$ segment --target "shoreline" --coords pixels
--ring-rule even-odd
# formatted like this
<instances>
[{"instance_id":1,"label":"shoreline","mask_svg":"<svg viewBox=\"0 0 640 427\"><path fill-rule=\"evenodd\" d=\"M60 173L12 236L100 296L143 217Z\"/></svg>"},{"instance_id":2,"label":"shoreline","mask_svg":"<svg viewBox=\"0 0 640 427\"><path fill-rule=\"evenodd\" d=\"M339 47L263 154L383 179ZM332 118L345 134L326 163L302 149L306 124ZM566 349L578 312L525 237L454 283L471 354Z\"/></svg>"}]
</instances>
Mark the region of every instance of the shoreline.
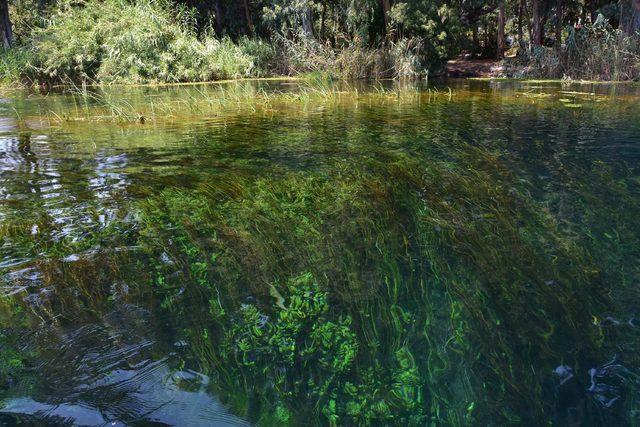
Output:
<instances>
[{"instance_id":1,"label":"shoreline","mask_svg":"<svg viewBox=\"0 0 640 427\"><path fill-rule=\"evenodd\" d=\"M627 84L640 83L638 80L611 80L557 79L549 79L533 77L513 77L505 76L505 72L509 70L509 66L504 64L502 60L488 59L454 59L447 61L445 67L446 73L449 78L455 78L484 81L508 81L538 83L556 83L579 84Z\"/></svg>"},{"instance_id":2,"label":"shoreline","mask_svg":"<svg viewBox=\"0 0 640 427\"><path fill-rule=\"evenodd\" d=\"M144 88L189 86L238 83L243 82L302 82L306 80L303 76L275 76L273 77L254 77L218 80L185 82L138 83L97 83L81 85L69 84L58 84L47 87L32 85L20 85L0 83L0 91L18 91L38 89L45 91L53 89L83 88L138 87ZM362 82L400 81L409 82L456 80L510 82L528 84L553 84L598 85L640 85L640 81L628 80L571 80L555 79L526 78L494 76L451 76L445 75L422 79L345 79L339 78L331 79L335 82L357 81Z\"/></svg>"},{"instance_id":3,"label":"shoreline","mask_svg":"<svg viewBox=\"0 0 640 427\"><path fill-rule=\"evenodd\" d=\"M632 80L574 80L552 79L526 78L502 77L468 77L463 79L478 81L496 81L515 82L536 84L555 83L568 84L589 85L593 84L602 85L606 85L610 84L615 85L640 85L640 82Z\"/></svg>"}]
</instances>

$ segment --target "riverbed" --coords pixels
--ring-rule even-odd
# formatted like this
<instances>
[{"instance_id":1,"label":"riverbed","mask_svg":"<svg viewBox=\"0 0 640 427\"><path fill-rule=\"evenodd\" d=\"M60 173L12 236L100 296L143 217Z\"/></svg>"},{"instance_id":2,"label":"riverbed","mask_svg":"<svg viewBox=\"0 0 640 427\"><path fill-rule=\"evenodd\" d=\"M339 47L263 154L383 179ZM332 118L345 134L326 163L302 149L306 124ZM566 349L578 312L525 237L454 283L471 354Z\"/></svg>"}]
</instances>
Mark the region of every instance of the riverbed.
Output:
<instances>
[{"instance_id":1,"label":"riverbed","mask_svg":"<svg viewBox=\"0 0 640 427\"><path fill-rule=\"evenodd\" d=\"M640 87L631 85L454 80L439 82L397 83L273 81L155 87L65 88L45 94L22 91L6 92L0 107L0 422L62 425L487 425L555 423L559 425L628 425L640 422Z\"/></svg>"}]
</instances>

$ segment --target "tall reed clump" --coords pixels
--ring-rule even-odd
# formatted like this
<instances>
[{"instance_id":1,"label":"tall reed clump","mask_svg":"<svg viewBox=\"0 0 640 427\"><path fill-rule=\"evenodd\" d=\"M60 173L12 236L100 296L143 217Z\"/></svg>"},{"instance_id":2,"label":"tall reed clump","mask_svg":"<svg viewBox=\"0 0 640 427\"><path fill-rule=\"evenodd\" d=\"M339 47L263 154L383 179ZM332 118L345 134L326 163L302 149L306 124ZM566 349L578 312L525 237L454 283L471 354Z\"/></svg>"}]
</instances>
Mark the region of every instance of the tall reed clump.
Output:
<instances>
[{"instance_id":1,"label":"tall reed clump","mask_svg":"<svg viewBox=\"0 0 640 427\"><path fill-rule=\"evenodd\" d=\"M226 39L219 40L207 34L199 39L196 35L191 12L185 8L177 8L168 2L143 0L134 2L116 0L102 1L89 0L80 4L65 2L61 3L43 28L34 29L23 49L31 51L31 58L25 69L25 76L33 80L46 82L85 81L136 83L201 81L250 76L253 68L252 58L237 45Z\"/></svg>"},{"instance_id":2,"label":"tall reed clump","mask_svg":"<svg viewBox=\"0 0 640 427\"><path fill-rule=\"evenodd\" d=\"M29 65L34 59L31 51L21 48L15 48L11 49L0 49L0 82L8 84L19 82L25 77L25 72L30 74Z\"/></svg>"},{"instance_id":3,"label":"tall reed clump","mask_svg":"<svg viewBox=\"0 0 640 427\"><path fill-rule=\"evenodd\" d=\"M569 26L566 30L568 36L565 43L561 48L536 47L533 51L525 55L524 62L527 66L524 72L525 76L548 78L555 78L614 81L636 80L640 79L640 34L628 35L618 29L614 29L600 16L595 24L577 29Z\"/></svg>"},{"instance_id":4,"label":"tall reed clump","mask_svg":"<svg viewBox=\"0 0 640 427\"><path fill-rule=\"evenodd\" d=\"M388 46L377 48L365 46L355 41L338 48L323 44L314 39L301 36L292 39L276 36L273 43L278 47L279 54L275 69L281 74L293 75L311 72L323 72L338 78L355 79L413 78L425 76L427 72L427 66L422 55L422 42L416 39L402 39L392 43Z\"/></svg>"}]
</instances>

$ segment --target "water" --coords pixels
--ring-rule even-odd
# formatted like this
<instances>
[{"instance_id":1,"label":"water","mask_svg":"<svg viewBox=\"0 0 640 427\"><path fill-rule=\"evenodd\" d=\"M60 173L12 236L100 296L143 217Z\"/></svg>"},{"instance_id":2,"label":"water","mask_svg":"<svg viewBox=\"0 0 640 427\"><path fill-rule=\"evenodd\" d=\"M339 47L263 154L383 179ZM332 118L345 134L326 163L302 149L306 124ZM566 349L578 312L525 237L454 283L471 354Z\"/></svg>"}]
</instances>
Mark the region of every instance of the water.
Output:
<instances>
[{"instance_id":1,"label":"water","mask_svg":"<svg viewBox=\"0 0 640 427\"><path fill-rule=\"evenodd\" d=\"M491 424L552 422L561 425L637 425L640 421L640 286L640 86L462 81L426 85L275 82L65 91L42 95L10 91L0 103L0 293L0 423L67 425Z\"/></svg>"}]
</instances>

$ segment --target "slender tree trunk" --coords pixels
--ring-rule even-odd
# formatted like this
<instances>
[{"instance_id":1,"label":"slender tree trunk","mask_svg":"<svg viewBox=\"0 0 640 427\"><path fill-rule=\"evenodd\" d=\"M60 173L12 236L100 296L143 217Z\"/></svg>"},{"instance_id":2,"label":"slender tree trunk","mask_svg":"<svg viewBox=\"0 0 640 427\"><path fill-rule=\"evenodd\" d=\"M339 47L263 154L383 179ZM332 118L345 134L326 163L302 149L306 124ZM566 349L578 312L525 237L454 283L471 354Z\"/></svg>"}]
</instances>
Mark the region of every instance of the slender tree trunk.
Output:
<instances>
[{"instance_id":1,"label":"slender tree trunk","mask_svg":"<svg viewBox=\"0 0 640 427\"><path fill-rule=\"evenodd\" d=\"M589 0L589 8L591 23L594 23L597 18L598 2L595 0Z\"/></svg>"},{"instance_id":2,"label":"slender tree trunk","mask_svg":"<svg viewBox=\"0 0 640 427\"><path fill-rule=\"evenodd\" d=\"M321 26L320 24L320 37L323 41L326 39L325 34L325 28L326 8L326 2L323 2L322 5Z\"/></svg>"},{"instance_id":3,"label":"slender tree trunk","mask_svg":"<svg viewBox=\"0 0 640 427\"><path fill-rule=\"evenodd\" d=\"M247 27L247 34L251 36L254 34L253 19L252 21L251 13L249 7L248 0L243 0L245 15Z\"/></svg>"},{"instance_id":4,"label":"slender tree trunk","mask_svg":"<svg viewBox=\"0 0 640 427\"><path fill-rule=\"evenodd\" d=\"M562 40L562 33L564 14L564 0L557 0L556 5L556 15L555 30L556 46L559 50L561 48Z\"/></svg>"},{"instance_id":5,"label":"slender tree trunk","mask_svg":"<svg viewBox=\"0 0 640 427\"><path fill-rule=\"evenodd\" d=\"M620 12L620 26L627 34L631 35L639 31L640 31L640 0L623 0L619 2Z\"/></svg>"},{"instance_id":6,"label":"slender tree trunk","mask_svg":"<svg viewBox=\"0 0 640 427\"><path fill-rule=\"evenodd\" d=\"M10 47L12 43L13 39L12 29L12 25L9 18L8 0L0 0L0 31L2 39L2 45L5 49Z\"/></svg>"},{"instance_id":7,"label":"slender tree trunk","mask_svg":"<svg viewBox=\"0 0 640 427\"><path fill-rule=\"evenodd\" d=\"M333 19L333 27L331 31L332 37L333 35L332 42L332 47L334 47L335 48L338 44L338 30L341 26L341 24L338 18L338 15L336 11L335 3L331 3L331 12Z\"/></svg>"},{"instance_id":8,"label":"slender tree trunk","mask_svg":"<svg viewBox=\"0 0 640 427\"><path fill-rule=\"evenodd\" d=\"M524 48L524 40L523 23L524 11L526 6L525 1L527 0L520 0L518 12L518 39L520 46L520 47Z\"/></svg>"},{"instance_id":9,"label":"slender tree trunk","mask_svg":"<svg viewBox=\"0 0 640 427\"><path fill-rule=\"evenodd\" d=\"M221 5L221 0L215 0L214 6L215 20L215 30L217 35L220 36L222 35L224 30L223 19L223 13Z\"/></svg>"},{"instance_id":10,"label":"slender tree trunk","mask_svg":"<svg viewBox=\"0 0 640 427\"><path fill-rule=\"evenodd\" d=\"M303 12L302 17L302 27L304 35L309 38L314 38L313 19L313 12L310 6L307 6Z\"/></svg>"},{"instance_id":11,"label":"slender tree trunk","mask_svg":"<svg viewBox=\"0 0 640 427\"><path fill-rule=\"evenodd\" d=\"M532 44L538 46L542 44L542 21L540 12L540 4L541 0L533 0L532 13Z\"/></svg>"},{"instance_id":12,"label":"slender tree trunk","mask_svg":"<svg viewBox=\"0 0 640 427\"><path fill-rule=\"evenodd\" d=\"M498 13L497 43L497 58L500 59L504 57L505 47L505 29L506 19L505 4L505 0L499 0Z\"/></svg>"},{"instance_id":13,"label":"slender tree trunk","mask_svg":"<svg viewBox=\"0 0 640 427\"><path fill-rule=\"evenodd\" d=\"M478 32L478 27L477 22L473 22L472 25L472 31L473 49L473 53L476 54L481 51L480 47L480 44Z\"/></svg>"},{"instance_id":14,"label":"slender tree trunk","mask_svg":"<svg viewBox=\"0 0 640 427\"><path fill-rule=\"evenodd\" d=\"M390 8L390 0L382 0L383 22L384 20L384 30L383 32L385 36L385 39L389 39L391 37L390 30L389 16Z\"/></svg>"},{"instance_id":15,"label":"slender tree trunk","mask_svg":"<svg viewBox=\"0 0 640 427\"><path fill-rule=\"evenodd\" d=\"M493 41L491 39L490 29L489 28L485 26L484 31L483 53L483 57L485 55L492 44Z\"/></svg>"}]
</instances>

